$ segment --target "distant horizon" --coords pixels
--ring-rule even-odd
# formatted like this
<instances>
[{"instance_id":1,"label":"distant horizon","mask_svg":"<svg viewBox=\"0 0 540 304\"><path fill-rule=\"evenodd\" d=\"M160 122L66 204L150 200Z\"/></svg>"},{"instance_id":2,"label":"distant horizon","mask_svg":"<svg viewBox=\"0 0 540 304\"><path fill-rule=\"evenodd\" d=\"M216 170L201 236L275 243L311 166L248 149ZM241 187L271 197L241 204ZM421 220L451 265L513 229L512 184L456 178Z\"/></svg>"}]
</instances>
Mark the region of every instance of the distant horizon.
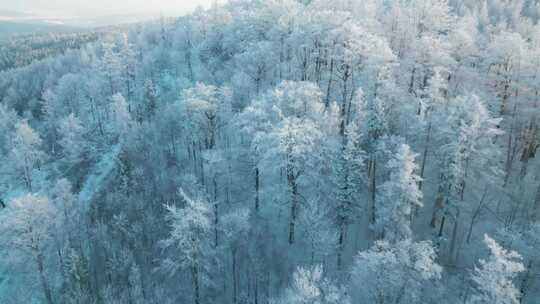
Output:
<instances>
[{"instance_id":1,"label":"distant horizon","mask_svg":"<svg viewBox=\"0 0 540 304\"><path fill-rule=\"evenodd\" d=\"M158 0L150 4L143 0L123 0L114 2L112 6L105 0L94 0L90 2L85 2L62 0L54 0L44 3L40 3L35 0L21 0L16 3L1 3L6 0L0 0L0 20L11 20L15 21L29 19L50 19L63 20L88 19L104 17L132 15L147 16L147 17L160 15L169 16L182 15L193 11L198 7L209 7L213 0L175 1Z\"/></svg>"}]
</instances>

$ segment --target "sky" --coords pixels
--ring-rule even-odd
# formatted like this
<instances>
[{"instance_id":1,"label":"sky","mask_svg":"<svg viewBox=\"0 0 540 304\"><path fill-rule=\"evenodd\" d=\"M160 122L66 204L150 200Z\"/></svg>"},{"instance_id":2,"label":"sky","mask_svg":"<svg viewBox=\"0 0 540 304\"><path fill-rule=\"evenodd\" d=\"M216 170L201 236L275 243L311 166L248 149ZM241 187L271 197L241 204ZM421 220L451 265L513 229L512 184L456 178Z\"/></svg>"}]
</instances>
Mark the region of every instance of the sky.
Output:
<instances>
[{"instance_id":1,"label":"sky","mask_svg":"<svg viewBox=\"0 0 540 304\"><path fill-rule=\"evenodd\" d=\"M165 15L182 14L191 11L199 6L209 6L214 0L0 0L0 10L23 12L38 16L60 19L69 18L87 18L111 15L124 14L158 14L162 13Z\"/></svg>"}]
</instances>

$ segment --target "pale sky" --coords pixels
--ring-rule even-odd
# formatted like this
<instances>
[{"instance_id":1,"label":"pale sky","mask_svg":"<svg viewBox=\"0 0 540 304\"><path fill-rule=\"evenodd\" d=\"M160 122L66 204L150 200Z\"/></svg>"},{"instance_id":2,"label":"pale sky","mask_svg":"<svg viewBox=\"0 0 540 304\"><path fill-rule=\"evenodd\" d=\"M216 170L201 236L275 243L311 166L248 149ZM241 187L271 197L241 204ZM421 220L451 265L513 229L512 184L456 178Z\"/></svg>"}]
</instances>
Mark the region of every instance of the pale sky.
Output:
<instances>
[{"instance_id":1,"label":"pale sky","mask_svg":"<svg viewBox=\"0 0 540 304\"><path fill-rule=\"evenodd\" d=\"M179 14L188 12L199 6L209 6L214 0L0 0L0 10L8 10L24 12L55 18L94 17L98 16L122 14L158 14L162 12L167 15L174 14Z\"/></svg>"}]
</instances>

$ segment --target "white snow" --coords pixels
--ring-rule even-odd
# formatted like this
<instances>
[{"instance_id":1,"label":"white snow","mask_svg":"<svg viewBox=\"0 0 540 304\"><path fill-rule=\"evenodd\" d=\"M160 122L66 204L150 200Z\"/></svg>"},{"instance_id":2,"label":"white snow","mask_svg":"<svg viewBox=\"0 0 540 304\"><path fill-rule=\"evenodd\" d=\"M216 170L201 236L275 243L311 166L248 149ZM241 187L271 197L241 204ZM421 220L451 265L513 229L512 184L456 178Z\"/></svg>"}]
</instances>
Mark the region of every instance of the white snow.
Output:
<instances>
[{"instance_id":1,"label":"white snow","mask_svg":"<svg viewBox=\"0 0 540 304\"><path fill-rule=\"evenodd\" d=\"M78 198L79 203L83 209L83 214L89 210L90 204L95 194L100 192L99 191L103 188L103 184L107 179L111 172L115 168L117 157L121 150L121 144L116 144L118 145L113 146L111 150L103 155L101 159L93 168L89 173L79 193Z\"/></svg>"}]
</instances>

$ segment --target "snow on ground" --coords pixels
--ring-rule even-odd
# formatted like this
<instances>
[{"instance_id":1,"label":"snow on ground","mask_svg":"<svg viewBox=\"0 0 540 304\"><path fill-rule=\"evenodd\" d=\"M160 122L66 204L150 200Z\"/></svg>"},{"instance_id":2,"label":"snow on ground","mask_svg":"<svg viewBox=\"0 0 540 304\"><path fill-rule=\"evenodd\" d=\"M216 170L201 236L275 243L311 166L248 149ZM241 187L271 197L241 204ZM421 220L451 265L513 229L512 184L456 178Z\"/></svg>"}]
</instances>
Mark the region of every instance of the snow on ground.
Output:
<instances>
[{"instance_id":1,"label":"snow on ground","mask_svg":"<svg viewBox=\"0 0 540 304\"><path fill-rule=\"evenodd\" d=\"M121 144L117 144L108 152L104 154L100 161L95 165L88 175L79 193L78 198L79 204L83 205L83 214L89 211L90 204L95 194L99 192L102 188L104 183L109 175L115 167L117 158L121 150Z\"/></svg>"}]
</instances>

